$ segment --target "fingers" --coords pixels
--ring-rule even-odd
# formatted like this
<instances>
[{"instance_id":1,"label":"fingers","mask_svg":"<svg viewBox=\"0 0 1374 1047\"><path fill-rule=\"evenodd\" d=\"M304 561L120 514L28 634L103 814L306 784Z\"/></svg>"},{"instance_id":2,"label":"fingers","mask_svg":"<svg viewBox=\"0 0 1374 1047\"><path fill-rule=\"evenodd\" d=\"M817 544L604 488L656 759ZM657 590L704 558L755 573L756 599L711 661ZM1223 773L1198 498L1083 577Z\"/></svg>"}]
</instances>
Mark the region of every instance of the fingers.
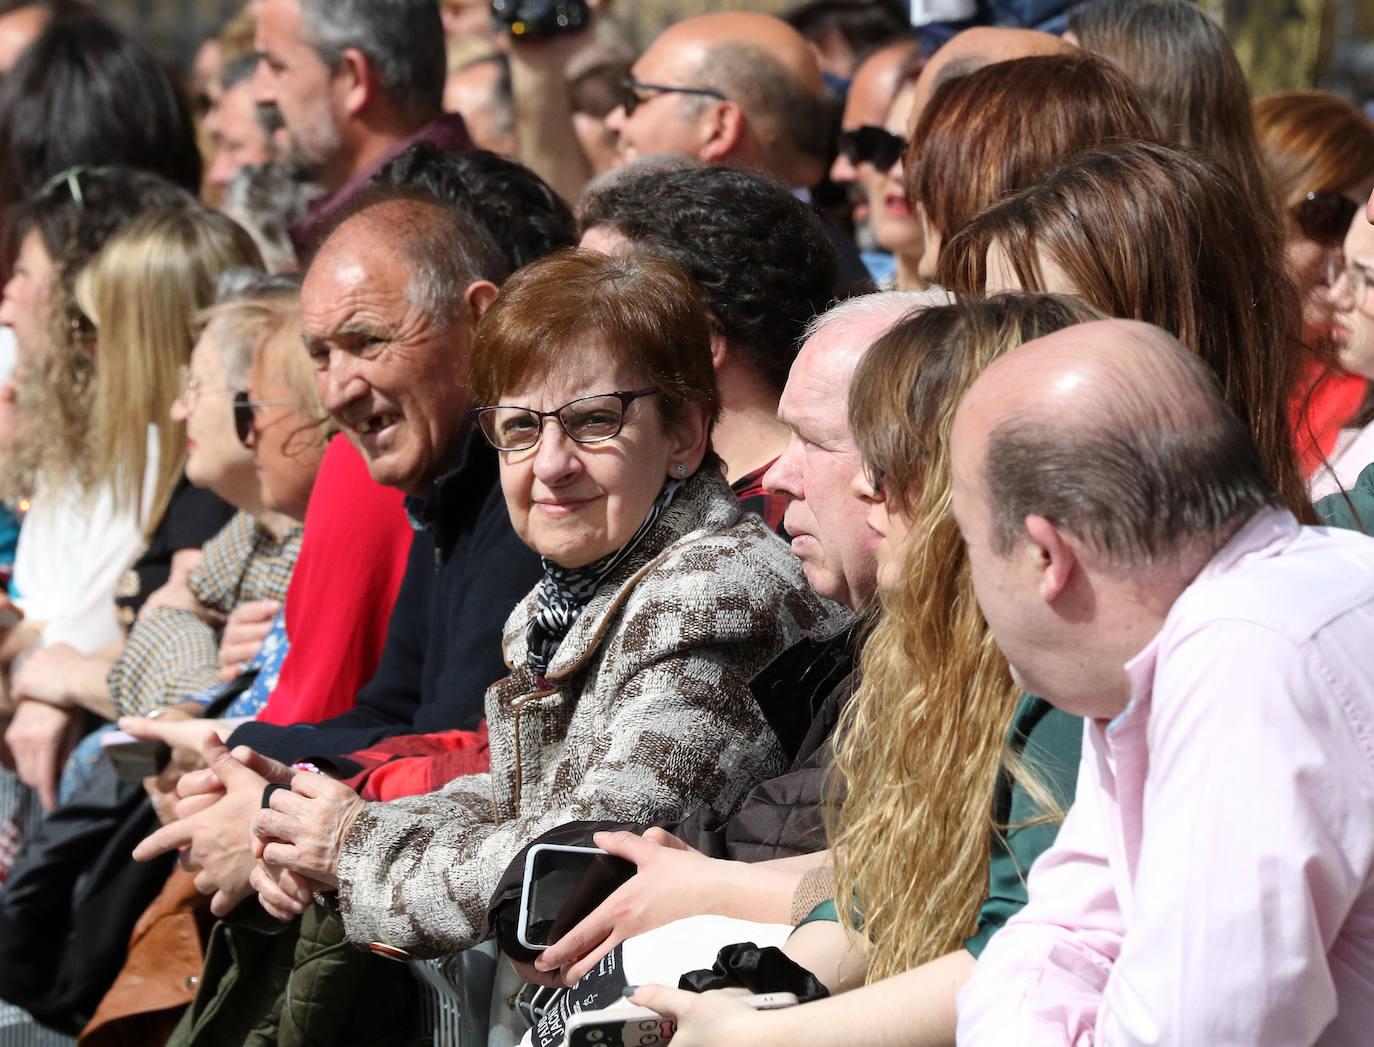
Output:
<instances>
[{"instance_id":1,"label":"fingers","mask_svg":"<svg viewBox=\"0 0 1374 1047\"><path fill-rule=\"evenodd\" d=\"M279 920L286 922L301 914L313 902L313 896L300 888L298 880L288 880L282 884L269 863L259 862L250 873L250 885L257 891L260 903L266 911Z\"/></svg>"},{"instance_id":2,"label":"fingers","mask_svg":"<svg viewBox=\"0 0 1374 1047\"><path fill-rule=\"evenodd\" d=\"M120 717L117 722L119 729L140 739L150 740L167 741L165 727L169 725L161 725L155 720L151 720L141 717Z\"/></svg>"},{"instance_id":3,"label":"fingers","mask_svg":"<svg viewBox=\"0 0 1374 1047\"><path fill-rule=\"evenodd\" d=\"M605 941L613 934L615 927L612 904L616 897L614 893L578 924L561 936L557 942L543 951L535 961L535 965L539 970L552 971L580 962L594 948Z\"/></svg>"},{"instance_id":4,"label":"fingers","mask_svg":"<svg viewBox=\"0 0 1374 1047\"><path fill-rule=\"evenodd\" d=\"M237 746L233 751L234 758L269 782L289 786L298 772L278 761L262 755L246 746Z\"/></svg>"},{"instance_id":5,"label":"fingers","mask_svg":"<svg viewBox=\"0 0 1374 1047\"><path fill-rule=\"evenodd\" d=\"M213 806L224 796L222 792L200 795L178 800L172 808L177 819L188 819Z\"/></svg>"},{"instance_id":6,"label":"fingers","mask_svg":"<svg viewBox=\"0 0 1374 1047\"><path fill-rule=\"evenodd\" d=\"M253 789L260 793L267 783L263 776L236 757L212 730L202 744L202 753L208 766L219 779L227 790L244 789ZM251 753L246 747L242 747L234 752Z\"/></svg>"},{"instance_id":7,"label":"fingers","mask_svg":"<svg viewBox=\"0 0 1374 1047\"><path fill-rule=\"evenodd\" d=\"M282 608L282 604L276 600L267 599L247 602L237 605L229 618L230 627L237 625L259 624L264 623L269 625Z\"/></svg>"},{"instance_id":8,"label":"fingers","mask_svg":"<svg viewBox=\"0 0 1374 1047\"><path fill-rule=\"evenodd\" d=\"M212 794L219 796L224 794L225 787L213 770L207 767L206 769L185 773L177 783L177 795L183 799Z\"/></svg>"},{"instance_id":9,"label":"fingers","mask_svg":"<svg viewBox=\"0 0 1374 1047\"><path fill-rule=\"evenodd\" d=\"M659 845L645 837L626 831L598 832L593 835L593 843L608 853L632 862L637 865L656 851Z\"/></svg>"},{"instance_id":10,"label":"fingers","mask_svg":"<svg viewBox=\"0 0 1374 1047\"><path fill-rule=\"evenodd\" d=\"M700 998L698 994L651 984L641 986L629 998L631 1003L648 1008L666 1017L679 1021L690 1012L694 1003Z\"/></svg>"},{"instance_id":11,"label":"fingers","mask_svg":"<svg viewBox=\"0 0 1374 1047\"><path fill-rule=\"evenodd\" d=\"M302 831L302 823L296 817L270 809L262 809L254 815L251 828L252 834L266 843L279 841L295 844Z\"/></svg>"},{"instance_id":12,"label":"fingers","mask_svg":"<svg viewBox=\"0 0 1374 1047\"><path fill-rule=\"evenodd\" d=\"M535 968L533 964L511 959L511 963L518 976L527 983L553 988L561 988L563 983L556 974L541 971Z\"/></svg>"},{"instance_id":13,"label":"fingers","mask_svg":"<svg viewBox=\"0 0 1374 1047\"><path fill-rule=\"evenodd\" d=\"M586 955L584 959L564 971L562 984L569 988L574 986L591 971L618 945L624 940L623 936L617 933L613 934Z\"/></svg>"},{"instance_id":14,"label":"fingers","mask_svg":"<svg viewBox=\"0 0 1374 1047\"><path fill-rule=\"evenodd\" d=\"M158 830L139 843L133 851L133 858L137 861L146 861L164 854L189 846L192 840L193 828L187 820L179 820Z\"/></svg>"},{"instance_id":15,"label":"fingers","mask_svg":"<svg viewBox=\"0 0 1374 1047\"><path fill-rule=\"evenodd\" d=\"M252 894L252 887L247 883L220 889L214 893L211 903L211 911L217 917L222 918L231 914L245 898Z\"/></svg>"},{"instance_id":16,"label":"fingers","mask_svg":"<svg viewBox=\"0 0 1374 1047\"><path fill-rule=\"evenodd\" d=\"M696 850L666 829L659 827L650 827L643 835L643 839L662 847L687 851Z\"/></svg>"}]
</instances>

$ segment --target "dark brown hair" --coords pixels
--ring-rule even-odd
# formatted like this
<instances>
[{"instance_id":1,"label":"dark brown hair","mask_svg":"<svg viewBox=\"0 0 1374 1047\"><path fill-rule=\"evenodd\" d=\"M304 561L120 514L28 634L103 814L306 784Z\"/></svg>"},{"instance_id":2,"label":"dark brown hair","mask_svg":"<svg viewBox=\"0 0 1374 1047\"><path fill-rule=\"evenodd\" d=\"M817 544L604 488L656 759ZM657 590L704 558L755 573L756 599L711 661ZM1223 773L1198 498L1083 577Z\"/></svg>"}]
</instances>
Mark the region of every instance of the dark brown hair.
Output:
<instances>
[{"instance_id":1,"label":"dark brown hair","mask_svg":"<svg viewBox=\"0 0 1374 1047\"><path fill-rule=\"evenodd\" d=\"M1071 11L1068 25L1085 51L1105 58L1122 70L1136 86L1163 142L1194 148L1227 166L1261 209L1271 212L1270 192L1250 114L1250 96L1245 74L1222 28L1191 0L1089 0Z\"/></svg>"},{"instance_id":2,"label":"dark brown hair","mask_svg":"<svg viewBox=\"0 0 1374 1047\"><path fill-rule=\"evenodd\" d=\"M1061 269L1076 293L1110 316L1149 322L1170 332L1214 370L1227 402L1253 436L1266 467L1288 506L1304 520L1313 519L1289 432L1287 402L1301 357L1299 301L1284 266L1282 241L1273 223L1255 221L1246 192L1227 168L1195 151L1147 143L1113 145L1081 154L1038 183L980 214L945 246L940 263L939 280L956 293L974 293L986 287L986 253L995 244L1007 257L1020 285L1028 290L1044 290L1041 255Z\"/></svg>"},{"instance_id":3,"label":"dark brown hair","mask_svg":"<svg viewBox=\"0 0 1374 1047\"><path fill-rule=\"evenodd\" d=\"M1311 193L1323 191L1343 193L1374 177L1374 124L1348 101L1326 92L1295 91L1268 95L1254 102L1254 123L1278 205L1286 210L1296 207Z\"/></svg>"},{"instance_id":4,"label":"dark brown hair","mask_svg":"<svg viewBox=\"0 0 1374 1047\"><path fill-rule=\"evenodd\" d=\"M947 80L935 90L913 133L906 161L906 190L913 207L919 203L933 227L948 239L982 208L1031 183L1080 150L1116 140L1154 137L1154 126L1136 90L1126 76L1101 59L1073 54L1035 56L987 65L967 75Z\"/></svg>"},{"instance_id":5,"label":"dark brown hair","mask_svg":"<svg viewBox=\"0 0 1374 1047\"><path fill-rule=\"evenodd\" d=\"M704 405L712 424L720 411L705 305L692 279L671 263L643 257L612 257L574 247L559 251L513 274L479 323L472 350L470 382L474 405L494 405L512 389L529 380L553 374L576 353L599 353L641 375L644 383L658 390L657 404L666 422L678 420L688 405Z\"/></svg>"}]
</instances>

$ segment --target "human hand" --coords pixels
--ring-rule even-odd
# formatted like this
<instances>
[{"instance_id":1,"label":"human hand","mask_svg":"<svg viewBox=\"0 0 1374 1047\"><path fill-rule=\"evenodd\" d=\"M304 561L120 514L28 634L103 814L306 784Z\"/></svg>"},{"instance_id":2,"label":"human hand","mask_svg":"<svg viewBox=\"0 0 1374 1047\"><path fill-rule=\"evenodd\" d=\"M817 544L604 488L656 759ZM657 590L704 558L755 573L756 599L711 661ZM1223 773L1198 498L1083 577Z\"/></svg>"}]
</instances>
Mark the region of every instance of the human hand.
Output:
<instances>
[{"instance_id":1,"label":"human hand","mask_svg":"<svg viewBox=\"0 0 1374 1047\"><path fill-rule=\"evenodd\" d=\"M746 1045L750 1047L762 1047L770 1042L779 1043L786 1041L770 1035L770 1025L779 1015L758 1011L741 1002L739 991L724 990L696 993L654 985L643 985L628 998L632 1004L648 1008L676 1022L676 1031L672 1038L673 1047L716 1047L720 1045Z\"/></svg>"},{"instance_id":2,"label":"human hand","mask_svg":"<svg viewBox=\"0 0 1374 1047\"><path fill-rule=\"evenodd\" d=\"M43 810L51 812L57 808L58 784L63 765L82 735L84 724L80 711L66 709L39 701L26 701L19 704L5 733L5 742L13 758L17 775L26 785L37 791Z\"/></svg>"},{"instance_id":3,"label":"human hand","mask_svg":"<svg viewBox=\"0 0 1374 1047\"><path fill-rule=\"evenodd\" d=\"M69 645L60 643L36 649L27 656L13 673L11 684L12 693L16 700L29 699L69 709L75 708L76 704L71 698L74 674L78 671L85 656Z\"/></svg>"},{"instance_id":4,"label":"human hand","mask_svg":"<svg viewBox=\"0 0 1374 1047\"><path fill-rule=\"evenodd\" d=\"M600 906L536 958L534 968L544 973L560 973L559 985L573 986L621 941L679 919L712 911L713 895L719 890L725 869L733 864L704 856L665 830L651 827L641 837L629 832L603 832L593 835L594 844L608 852L636 864L637 874L611 894Z\"/></svg>"},{"instance_id":5,"label":"human hand","mask_svg":"<svg viewBox=\"0 0 1374 1047\"><path fill-rule=\"evenodd\" d=\"M244 665L252 660L258 654L276 616L281 610L281 602L274 600L261 600L243 603L237 606L227 619L221 640L220 651L220 679L225 682L233 680L242 670Z\"/></svg>"},{"instance_id":6,"label":"human hand","mask_svg":"<svg viewBox=\"0 0 1374 1047\"><path fill-rule=\"evenodd\" d=\"M211 910L217 916L225 916L253 891L248 880L256 861L252 848L251 825L254 812L260 808L262 792L271 780L285 785L293 771L242 746L230 752L215 734L205 739L202 751L209 769L184 775L178 785L177 820L151 834L134 849L133 858L143 861L174 850L182 851L183 866L198 871L194 884L201 893L212 895Z\"/></svg>"},{"instance_id":7,"label":"human hand","mask_svg":"<svg viewBox=\"0 0 1374 1047\"><path fill-rule=\"evenodd\" d=\"M303 913L313 901L315 892L330 890L328 886L309 879L293 871L259 860L250 877L250 885L258 893L260 905L272 916L282 922L290 922ZM255 850L262 846L260 841Z\"/></svg>"},{"instance_id":8,"label":"human hand","mask_svg":"<svg viewBox=\"0 0 1374 1047\"><path fill-rule=\"evenodd\" d=\"M260 810L253 820L253 834L262 844L258 855L267 863L291 871L327 890L338 887L337 873L339 858L349 829L365 803L353 789L328 777L308 772L300 772L291 780L291 791L278 790L270 797L268 809Z\"/></svg>"}]
</instances>

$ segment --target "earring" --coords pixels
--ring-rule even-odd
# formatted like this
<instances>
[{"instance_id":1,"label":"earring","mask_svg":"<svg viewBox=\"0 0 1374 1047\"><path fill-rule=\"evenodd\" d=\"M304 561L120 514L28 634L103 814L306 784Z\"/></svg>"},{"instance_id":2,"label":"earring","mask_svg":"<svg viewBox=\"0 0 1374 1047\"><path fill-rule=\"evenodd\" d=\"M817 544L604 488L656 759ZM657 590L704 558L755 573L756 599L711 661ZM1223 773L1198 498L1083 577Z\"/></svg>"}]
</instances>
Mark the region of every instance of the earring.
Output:
<instances>
[{"instance_id":1,"label":"earring","mask_svg":"<svg viewBox=\"0 0 1374 1047\"><path fill-rule=\"evenodd\" d=\"M688 468L686 464L682 463L675 464L674 471L675 475L680 479L685 479L688 474Z\"/></svg>"}]
</instances>

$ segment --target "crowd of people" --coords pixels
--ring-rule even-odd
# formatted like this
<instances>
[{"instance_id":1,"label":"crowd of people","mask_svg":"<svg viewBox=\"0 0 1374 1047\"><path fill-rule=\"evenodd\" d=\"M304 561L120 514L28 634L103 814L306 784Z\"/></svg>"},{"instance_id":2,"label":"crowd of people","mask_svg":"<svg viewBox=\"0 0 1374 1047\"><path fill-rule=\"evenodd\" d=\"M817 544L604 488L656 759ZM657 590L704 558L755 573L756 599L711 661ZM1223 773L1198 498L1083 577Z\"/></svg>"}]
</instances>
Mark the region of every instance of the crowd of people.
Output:
<instances>
[{"instance_id":1,"label":"crowd of people","mask_svg":"<svg viewBox=\"0 0 1374 1047\"><path fill-rule=\"evenodd\" d=\"M0 727L0 998L83 1044L561 1044L573 1015L657 1013L677 1044L1365 1044L1374 1010L1374 548L1374 122L1352 100L1310 90L1254 98L1223 30L1189 0L1044 2L1021 24L913 23L913 4L812 0L782 17L744 10L693 16L632 49L608 2L575 5L590 24L523 35L462 0L252 0L202 48L182 84L138 41L77 0L0 2L0 499ZM534 844L600 848L634 870L542 950L521 932L522 878ZM462 1035L426 1025L426 994L459 1002ZM795 1005L756 1010L745 994L793 993Z\"/></svg>"}]
</instances>

